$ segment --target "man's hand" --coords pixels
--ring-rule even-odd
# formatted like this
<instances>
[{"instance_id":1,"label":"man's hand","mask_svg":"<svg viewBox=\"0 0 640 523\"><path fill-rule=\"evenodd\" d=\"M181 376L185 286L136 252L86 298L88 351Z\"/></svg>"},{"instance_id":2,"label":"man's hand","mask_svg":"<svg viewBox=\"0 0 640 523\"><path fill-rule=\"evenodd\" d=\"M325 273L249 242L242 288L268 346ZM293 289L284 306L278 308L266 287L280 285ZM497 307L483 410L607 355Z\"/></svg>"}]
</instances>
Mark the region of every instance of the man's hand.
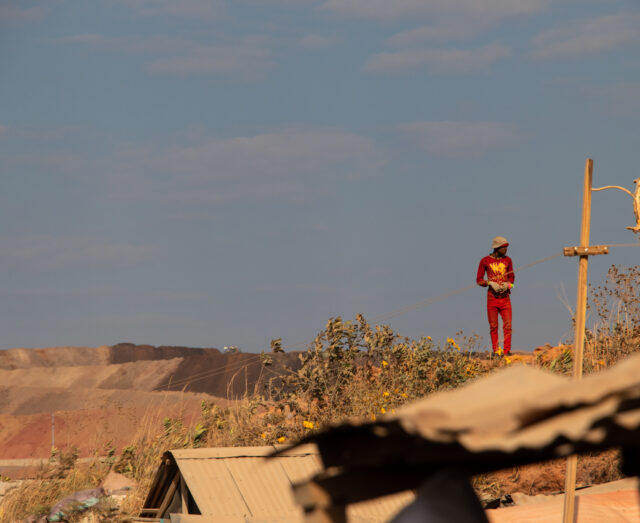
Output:
<instances>
[{"instance_id":1,"label":"man's hand","mask_svg":"<svg viewBox=\"0 0 640 523\"><path fill-rule=\"evenodd\" d=\"M511 286L510 282L499 283L493 281L489 281L488 284L495 293L500 294L504 293L508 290L509 290Z\"/></svg>"},{"instance_id":2,"label":"man's hand","mask_svg":"<svg viewBox=\"0 0 640 523\"><path fill-rule=\"evenodd\" d=\"M484 280L483 280L479 282L477 282L479 286L486 287L488 284L488 282Z\"/></svg>"},{"instance_id":3,"label":"man's hand","mask_svg":"<svg viewBox=\"0 0 640 523\"><path fill-rule=\"evenodd\" d=\"M493 281L488 281L488 286L491 287L492 290L497 293L504 292L500 290L501 284L498 283Z\"/></svg>"}]
</instances>

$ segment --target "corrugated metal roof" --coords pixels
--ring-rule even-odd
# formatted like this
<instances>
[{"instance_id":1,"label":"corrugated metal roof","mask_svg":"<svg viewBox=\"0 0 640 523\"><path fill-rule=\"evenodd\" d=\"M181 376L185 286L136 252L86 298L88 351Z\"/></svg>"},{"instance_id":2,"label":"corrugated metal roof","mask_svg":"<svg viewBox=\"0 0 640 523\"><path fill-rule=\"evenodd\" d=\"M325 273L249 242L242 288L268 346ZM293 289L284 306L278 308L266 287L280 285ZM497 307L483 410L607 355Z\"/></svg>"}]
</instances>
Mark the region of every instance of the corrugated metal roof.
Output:
<instances>
[{"instance_id":1,"label":"corrugated metal roof","mask_svg":"<svg viewBox=\"0 0 640 523\"><path fill-rule=\"evenodd\" d=\"M195 449L182 449L169 452L173 459L202 515L181 514L171 520L190 523L215 521L229 523L264 522L299 522L303 520L303 510L293 501L292 484L307 480L323 469L316 445L307 445L270 459L264 459L276 449L272 446ZM347 508L348 521L377 522L386 521L415 498L412 493L407 492L351 506ZM144 504L147 510L160 506L171 480L160 468L146 500L153 500L154 505ZM151 515L150 511L143 509L141 516ZM155 514L156 517L169 517L169 514ZM165 459L163 467L169 467L169 462Z\"/></svg>"}]
</instances>

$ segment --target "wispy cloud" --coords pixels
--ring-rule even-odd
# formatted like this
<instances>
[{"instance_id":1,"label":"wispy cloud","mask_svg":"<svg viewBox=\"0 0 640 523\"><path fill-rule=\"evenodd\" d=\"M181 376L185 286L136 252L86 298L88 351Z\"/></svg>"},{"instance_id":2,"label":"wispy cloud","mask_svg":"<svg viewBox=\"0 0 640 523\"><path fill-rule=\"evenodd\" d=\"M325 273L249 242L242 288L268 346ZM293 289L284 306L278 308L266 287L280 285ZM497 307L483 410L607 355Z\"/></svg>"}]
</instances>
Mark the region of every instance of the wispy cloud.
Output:
<instances>
[{"instance_id":1,"label":"wispy cloud","mask_svg":"<svg viewBox=\"0 0 640 523\"><path fill-rule=\"evenodd\" d=\"M28 153L21 153L9 151L2 154L2 162L4 166L31 168L36 168L45 170L48 172L78 173L87 167L87 158L78 153L74 152L54 151L55 152L43 151L36 151Z\"/></svg>"},{"instance_id":2,"label":"wispy cloud","mask_svg":"<svg viewBox=\"0 0 640 523\"><path fill-rule=\"evenodd\" d=\"M396 129L416 144L433 153L464 155L481 153L490 149L503 147L513 141L517 136L517 130L514 125L505 123L480 121L471 122L467 121L427 121L402 124L398 125Z\"/></svg>"},{"instance_id":3,"label":"wispy cloud","mask_svg":"<svg viewBox=\"0 0 640 523\"><path fill-rule=\"evenodd\" d=\"M45 8L41 6L26 7L19 7L17 2L5 1L4 5L0 5L0 25L18 23L28 22L42 19L46 13Z\"/></svg>"},{"instance_id":4,"label":"wispy cloud","mask_svg":"<svg viewBox=\"0 0 640 523\"><path fill-rule=\"evenodd\" d=\"M510 49L500 44L492 44L481 47L469 49L435 49L431 48L402 50L395 52L384 52L374 55L367 60L364 66L364 70L371 73L396 74L401 74L420 69L428 69L432 72L442 74L465 74L480 71L495 62L510 56Z\"/></svg>"},{"instance_id":5,"label":"wispy cloud","mask_svg":"<svg viewBox=\"0 0 640 523\"><path fill-rule=\"evenodd\" d=\"M374 153L374 146L367 138L354 134L329 130L290 129L285 131L211 142L201 146L178 149L168 154L166 161L175 168L188 171L205 177L224 178L250 174L282 174L294 168L300 170L315 169L325 166L363 160Z\"/></svg>"},{"instance_id":6,"label":"wispy cloud","mask_svg":"<svg viewBox=\"0 0 640 523\"><path fill-rule=\"evenodd\" d=\"M532 50L531 54L533 58L543 60L562 59L609 51L627 45L640 43L640 33L638 29L640 22L640 14L613 14L575 21L563 27L554 29L541 33L532 40Z\"/></svg>"},{"instance_id":7,"label":"wispy cloud","mask_svg":"<svg viewBox=\"0 0 640 523\"><path fill-rule=\"evenodd\" d=\"M228 75L250 79L255 78L276 66L272 58L271 43L269 38L253 36L231 38L219 44L205 44L186 39L162 36L141 37L137 36L109 37L97 34L79 34L58 38L57 43L72 45L80 45L106 51L111 51L129 55L140 55L149 57L144 69L153 73L177 75Z\"/></svg>"},{"instance_id":8,"label":"wispy cloud","mask_svg":"<svg viewBox=\"0 0 640 523\"><path fill-rule=\"evenodd\" d=\"M293 127L276 132L209 141L198 145L175 148L167 152L157 152L147 148L129 148L124 158L126 167L120 176L112 178L116 188L112 194L118 197L129 197L134 193L136 197L178 200L185 202L270 199L298 199L322 186L324 191L332 184L375 171L380 157L373 142L365 137L335 129ZM120 191L117 187L125 185L128 189ZM155 173L153 177L144 174L151 171Z\"/></svg>"},{"instance_id":9,"label":"wispy cloud","mask_svg":"<svg viewBox=\"0 0 640 523\"><path fill-rule=\"evenodd\" d=\"M503 19L510 16L532 14L540 11L548 4L548 0L485 0L481 2L477 0L397 0L393 1L385 0L328 0L322 4L321 9L333 12L341 16L381 20L428 16L442 14L462 15L485 18L496 18Z\"/></svg>"},{"instance_id":10,"label":"wispy cloud","mask_svg":"<svg viewBox=\"0 0 640 523\"><path fill-rule=\"evenodd\" d=\"M300 45L307 47L329 47L335 45L341 40L335 36L327 35L310 34L305 36L299 40Z\"/></svg>"},{"instance_id":11,"label":"wispy cloud","mask_svg":"<svg viewBox=\"0 0 640 523\"><path fill-rule=\"evenodd\" d=\"M271 53L270 49L251 42L247 42L238 46L229 47L201 46L195 48L185 55L180 55L156 58L147 65L146 70L150 72L184 76L193 75L234 75L247 79L259 77L269 70L275 67L275 63L271 59Z\"/></svg>"},{"instance_id":12,"label":"wispy cloud","mask_svg":"<svg viewBox=\"0 0 640 523\"><path fill-rule=\"evenodd\" d=\"M147 261L153 253L153 249L145 245L135 245L117 242L91 237L80 237L74 236L58 237L47 235L40 235L17 238L4 238L0 240L2 247L0 257L9 263L32 269L45 270L82 266L105 265L125 266L138 264Z\"/></svg>"},{"instance_id":13,"label":"wispy cloud","mask_svg":"<svg viewBox=\"0 0 640 523\"><path fill-rule=\"evenodd\" d=\"M407 48L426 41L455 39L459 40L476 36L486 26L483 24L478 24L478 22L470 19L465 20L458 18L456 20L437 23L432 25L423 26L403 31L392 36L386 40L386 44L392 47L399 48Z\"/></svg>"}]
</instances>

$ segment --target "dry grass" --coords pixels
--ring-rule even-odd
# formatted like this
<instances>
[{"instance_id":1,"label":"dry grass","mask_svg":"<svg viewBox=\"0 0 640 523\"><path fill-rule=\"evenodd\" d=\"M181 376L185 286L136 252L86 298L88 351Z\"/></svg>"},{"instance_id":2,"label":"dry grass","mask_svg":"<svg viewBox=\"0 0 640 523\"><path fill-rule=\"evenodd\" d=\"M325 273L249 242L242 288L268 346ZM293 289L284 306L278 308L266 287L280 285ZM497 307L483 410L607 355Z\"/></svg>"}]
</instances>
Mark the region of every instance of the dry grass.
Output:
<instances>
[{"instance_id":1,"label":"dry grass","mask_svg":"<svg viewBox=\"0 0 640 523\"><path fill-rule=\"evenodd\" d=\"M551 461L504 470L473 477L473 485L481 498L499 498L509 493L520 492L530 495L559 493L563 491L565 486L566 459L558 459ZM620 466L621 460L619 450L608 450L579 456L577 474L577 486L579 487L613 481L621 478Z\"/></svg>"},{"instance_id":2,"label":"dry grass","mask_svg":"<svg viewBox=\"0 0 640 523\"><path fill-rule=\"evenodd\" d=\"M19 487L7 494L0 507L0 523L14 523L23 519L30 515L45 515L61 499L77 491L93 488L100 484L109 471L111 465L107 461L96 458L87 463L77 463L77 452L73 451L68 454L58 454L54 452L48 463L39 469L36 479L23 482ZM102 505L99 509L110 512L110 507Z\"/></svg>"},{"instance_id":3,"label":"dry grass","mask_svg":"<svg viewBox=\"0 0 640 523\"><path fill-rule=\"evenodd\" d=\"M162 418L157 410L150 410L139 423L136 437L116 458L112 449L106 449L107 460L82 468L70 462L60 467L58 477L43 477L9 493L0 508L0 522L17 522L28 514L41 513L62 497L78 490L97 486L111 467L137 481L139 487L124 501L117 519L106 506L95 510L111 521L122 520L139 512L162 454L168 450L178 448L261 445L294 441L314 431L351 417L372 419L432 392L455 387L510 363L507 359L478 358L479 336L460 333L439 344L427 337L414 341L399 335L386 326L371 327L359 314L354 322L343 322L341 318L331 318L306 353L302 354L299 369L288 369L281 377L274 377L264 389L227 407L202 403L199 419L190 422L178 409L174 418ZM591 308L598 314L598 321L587 333L585 372L595 372L638 350L640 327L640 268L620 269L613 267L603 287L592 289ZM483 494L497 496L515 489L531 493L562 489L556 478L563 478L564 471L555 471L559 464L549 464L475 477L474 486ZM617 454L609 452L593 455L581 461L580 481L592 483L619 478ZM564 374L571 373L572 353L568 346L551 359L537 362L543 366ZM269 369L273 361L272 354L261 354L265 369ZM272 352L281 352L280 340L273 340Z\"/></svg>"}]
</instances>

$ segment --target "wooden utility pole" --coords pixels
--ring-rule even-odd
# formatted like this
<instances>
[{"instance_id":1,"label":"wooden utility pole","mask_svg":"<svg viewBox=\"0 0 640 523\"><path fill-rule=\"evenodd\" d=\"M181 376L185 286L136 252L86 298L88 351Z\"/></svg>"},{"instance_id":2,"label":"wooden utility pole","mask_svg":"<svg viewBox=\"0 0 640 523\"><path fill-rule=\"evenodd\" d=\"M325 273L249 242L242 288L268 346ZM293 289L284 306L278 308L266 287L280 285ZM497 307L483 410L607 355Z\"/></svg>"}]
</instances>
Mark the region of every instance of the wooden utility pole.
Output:
<instances>
[{"instance_id":1,"label":"wooden utility pole","mask_svg":"<svg viewBox=\"0 0 640 523\"><path fill-rule=\"evenodd\" d=\"M574 352L573 363L574 368L573 377L577 380L581 379L583 370L583 360L587 294L588 270L588 259L590 255L603 254L608 254L608 246L589 246L593 160L588 158L585 165L580 246L564 248L564 256L580 256L579 263L576 314ZM573 454L567 459L567 469L565 481L565 489L563 523L574 523L575 507L575 493L577 466L577 455Z\"/></svg>"}]
</instances>

